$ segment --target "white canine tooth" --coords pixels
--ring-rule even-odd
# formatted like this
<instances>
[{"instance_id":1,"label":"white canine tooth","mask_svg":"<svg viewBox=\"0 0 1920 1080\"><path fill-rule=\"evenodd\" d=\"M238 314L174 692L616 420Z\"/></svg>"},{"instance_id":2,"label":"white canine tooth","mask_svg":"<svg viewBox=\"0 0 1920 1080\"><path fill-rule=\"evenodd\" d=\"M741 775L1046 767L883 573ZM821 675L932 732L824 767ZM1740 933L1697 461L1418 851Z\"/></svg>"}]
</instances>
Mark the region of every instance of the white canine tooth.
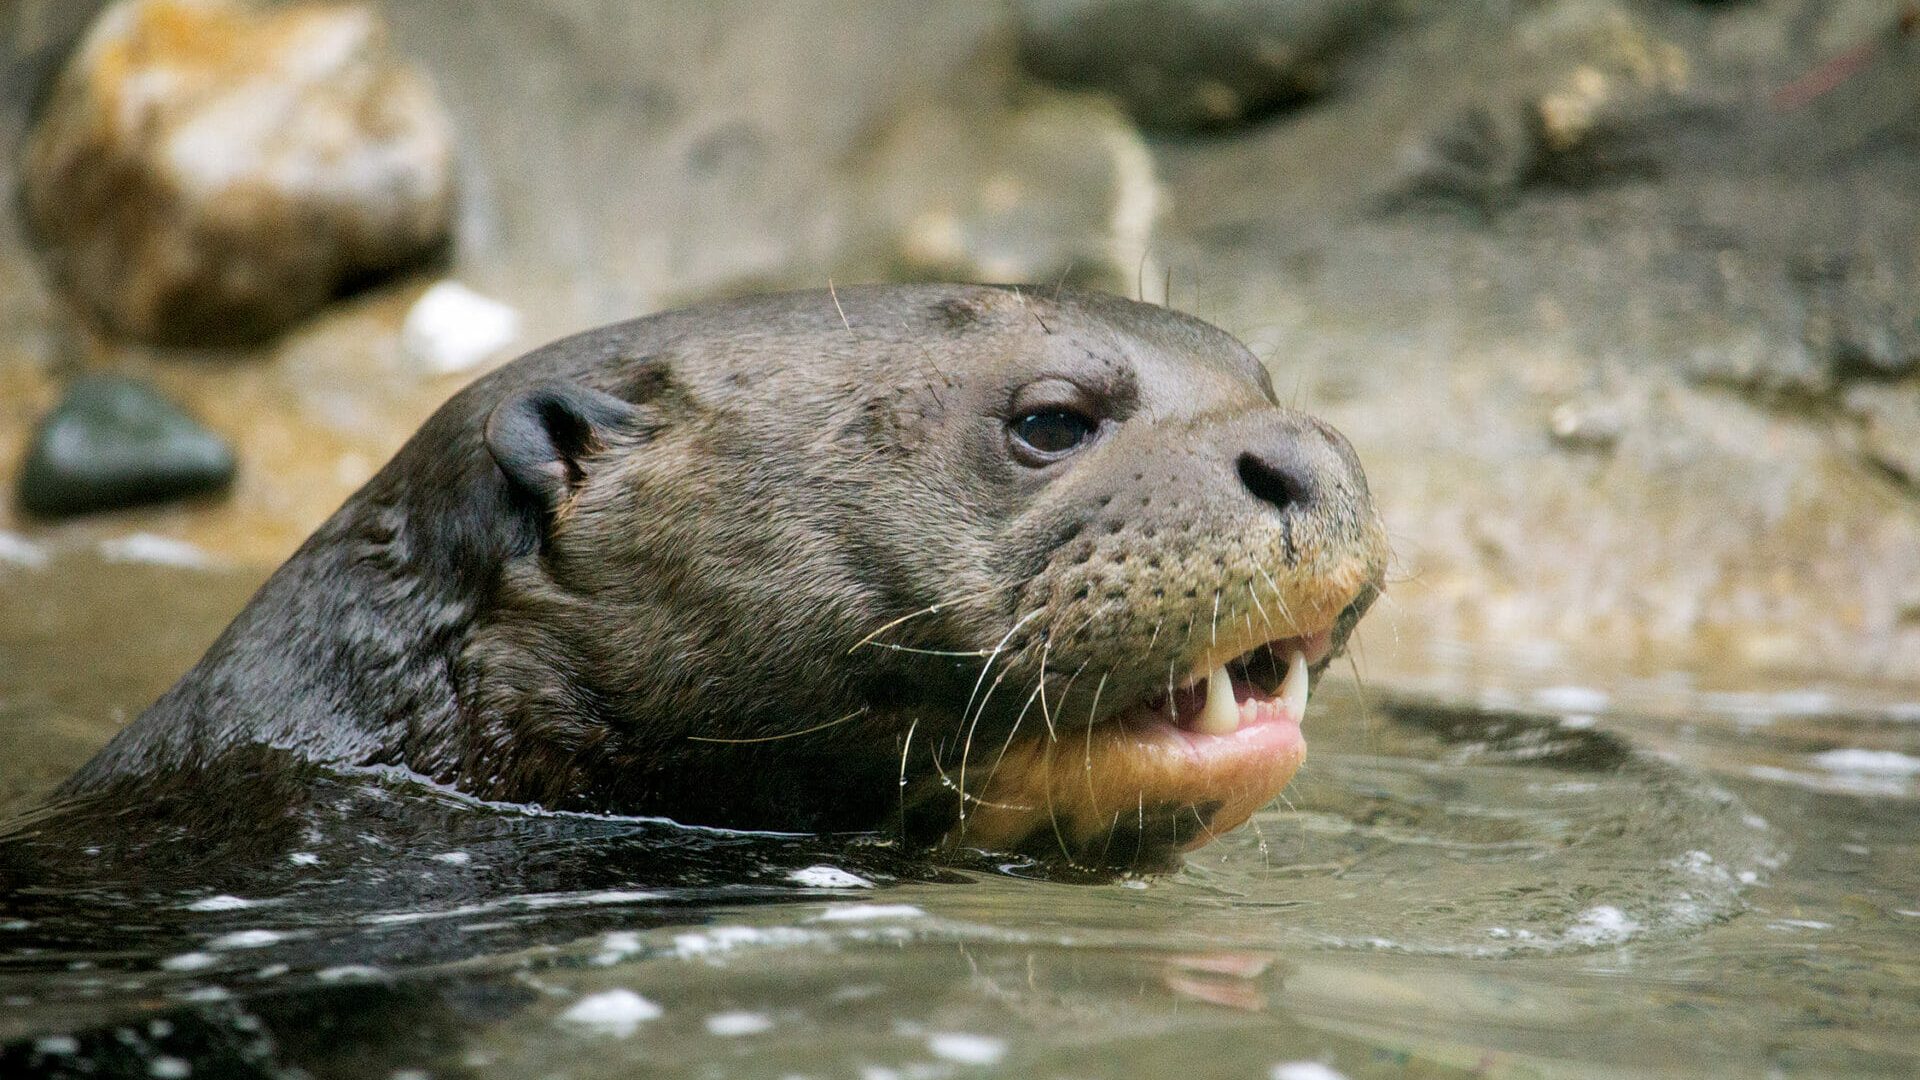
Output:
<instances>
[{"instance_id":1,"label":"white canine tooth","mask_svg":"<svg viewBox=\"0 0 1920 1080\"><path fill-rule=\"evenodd\" d=\"M1222 735L1234 733L1239 725L1239 706L1235 698L1232 680L1223 664L1211 673L1208 679L1205 704L1194 724L1194 729L1200 733L1211 735Z\"/></svg>"},{"instance_id":2,"label":"white canine tooth","mask_svg":"<svg viewBox=\"0 0 1920 1080\"><path fill-rule=\"evenodd\" d=\"M1291 656L1287 673L1279 692L1280 701L1297 720L1304 720L1310 687L1307 663L1303 653L1296 651Z\"/></svg>"}]
</instances>

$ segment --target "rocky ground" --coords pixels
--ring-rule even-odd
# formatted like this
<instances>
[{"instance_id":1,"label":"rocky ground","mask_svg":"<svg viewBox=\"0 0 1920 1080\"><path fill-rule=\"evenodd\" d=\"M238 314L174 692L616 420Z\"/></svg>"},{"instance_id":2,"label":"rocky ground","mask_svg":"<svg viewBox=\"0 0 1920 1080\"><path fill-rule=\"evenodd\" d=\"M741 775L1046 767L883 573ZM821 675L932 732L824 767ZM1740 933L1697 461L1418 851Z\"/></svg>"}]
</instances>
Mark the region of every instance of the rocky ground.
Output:
<instances>
[{"instance_id":1,"label":"rocky ground","mask_svg":"<svg viewBox=\"0 0 1920 1080\"><path fill-rule=\"evenodd\" d=\"M146 532L189 542L212 559L265 568L284 556L472 371L443 375L402 344L405 314L433 279L448 275L520 312L513 346L707 296L753 288L944 276L1093 283L1187 309L1236 331L1269 361L1283 392L1346 430L1366 462L1398 551L1392 599L1367 632L1369 666L1386 679L1458 643L1598 663L1920 683L1920 27L1892 0L1402 0L1398 3L1073 2L627 5L597 0L499 0L483 12L442 0L385 0L396 48L428 72L454 124L458 209L447 263L357 292L260 347L158 349L98 331L54 286L17 213L0 218L0 476L12 483L34 426L81 372L145 378L232 444L240 467L224 493L161 507L47 522L0 504L0 559ZM21 0L0 11L0 143L14 153L96 3ZM0 169L0 206L19 205L19 168Z\"/></svg>"}]
</instances>

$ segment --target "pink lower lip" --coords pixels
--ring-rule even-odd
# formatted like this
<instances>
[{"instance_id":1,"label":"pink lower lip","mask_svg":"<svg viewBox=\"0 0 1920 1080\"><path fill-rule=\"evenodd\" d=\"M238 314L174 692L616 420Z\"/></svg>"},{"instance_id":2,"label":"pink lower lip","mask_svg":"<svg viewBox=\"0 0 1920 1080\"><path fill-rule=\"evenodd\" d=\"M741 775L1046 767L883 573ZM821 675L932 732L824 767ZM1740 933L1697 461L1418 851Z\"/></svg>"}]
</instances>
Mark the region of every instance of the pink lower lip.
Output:
<instances>
[{"instance_id":1,"label":"pink lower lip","mask_svg":"<svg viewBox=\"0 0 1920 1080\"><path fill-rule=\"evenodd\" d=\"M1163 709L1144 715L1129 724L1143 737L1181 747L1196 768L1210 770L1248 759L1295 756L1303 753L1305 745L1300 718L1284 707L1277 697L1263 696L1242 685L1236 685L1236 696L1240 712L1240 726L1231 733L1213 735L1194 731L1168 718Z\"/></svg>"},{"instance_id":2,"label":"pink lower lip","mask_svg":"<svg viewBox=\"0 0 1920 1080\"><path fill-rule=\"evenodd\" d=\"M1239 700L1240 724L1234 732L1217 735L1203 734L1164 720L1164 727L1179 739L1195 757L1197 764L1246 755L1278 754L1305 748L1300 717L1285 708L1277 699L1256 696Z\"/></svg>"}]
</instances>

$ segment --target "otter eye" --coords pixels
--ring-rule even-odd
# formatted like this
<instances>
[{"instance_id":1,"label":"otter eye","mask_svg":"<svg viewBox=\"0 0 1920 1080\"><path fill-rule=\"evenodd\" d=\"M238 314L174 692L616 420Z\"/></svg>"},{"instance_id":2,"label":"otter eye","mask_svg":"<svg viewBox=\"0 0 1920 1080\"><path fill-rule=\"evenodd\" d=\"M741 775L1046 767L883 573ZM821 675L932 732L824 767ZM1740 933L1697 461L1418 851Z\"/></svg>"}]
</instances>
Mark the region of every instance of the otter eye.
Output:
<instances>
[{"instance_id":1,"label":"otter eye","mask_svg":"<svg viewBox=\"0 0 1920 1080\"><path fill-rule=\"evenodd\" d=\"M1089 440L1096 428L1095 422L1086 416L1065 409L1053 409L1029 413L1010 424L1010 433L1016 448L1037 464L1045 464L1076 449Z\"/></svg>"}]
</instances>

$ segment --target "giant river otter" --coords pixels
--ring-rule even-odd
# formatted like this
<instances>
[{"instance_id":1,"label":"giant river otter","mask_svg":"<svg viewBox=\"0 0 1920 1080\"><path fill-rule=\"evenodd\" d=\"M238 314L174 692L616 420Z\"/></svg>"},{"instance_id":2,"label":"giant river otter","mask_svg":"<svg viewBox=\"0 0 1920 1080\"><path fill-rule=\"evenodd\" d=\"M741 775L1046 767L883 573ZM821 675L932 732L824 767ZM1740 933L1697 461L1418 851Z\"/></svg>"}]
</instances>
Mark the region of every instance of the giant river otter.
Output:
<instances>
[{"instance_id":1,"label":"giant river otter","mask_svg":"<svg viewBox=\"0 0 1920 1080\"><path fill-rule=\"evenodd\" d=\"M894 831L913 843L1012 851L1092 865L1191 847L1241 823L1280 791L1300 764L1307 690L1381 588L1386 544L1359 465L1345 440L1321 421L1278 405L1267 370L1237 341L1197 318L1097 293L970 286L898 286L778 295L711 304L590 331L534 351L459 392L271 578L192 670L65 785L75 797L260 756L337 765L396 765L481 798L747 828Z\"/></svg>"}]
</instances>

